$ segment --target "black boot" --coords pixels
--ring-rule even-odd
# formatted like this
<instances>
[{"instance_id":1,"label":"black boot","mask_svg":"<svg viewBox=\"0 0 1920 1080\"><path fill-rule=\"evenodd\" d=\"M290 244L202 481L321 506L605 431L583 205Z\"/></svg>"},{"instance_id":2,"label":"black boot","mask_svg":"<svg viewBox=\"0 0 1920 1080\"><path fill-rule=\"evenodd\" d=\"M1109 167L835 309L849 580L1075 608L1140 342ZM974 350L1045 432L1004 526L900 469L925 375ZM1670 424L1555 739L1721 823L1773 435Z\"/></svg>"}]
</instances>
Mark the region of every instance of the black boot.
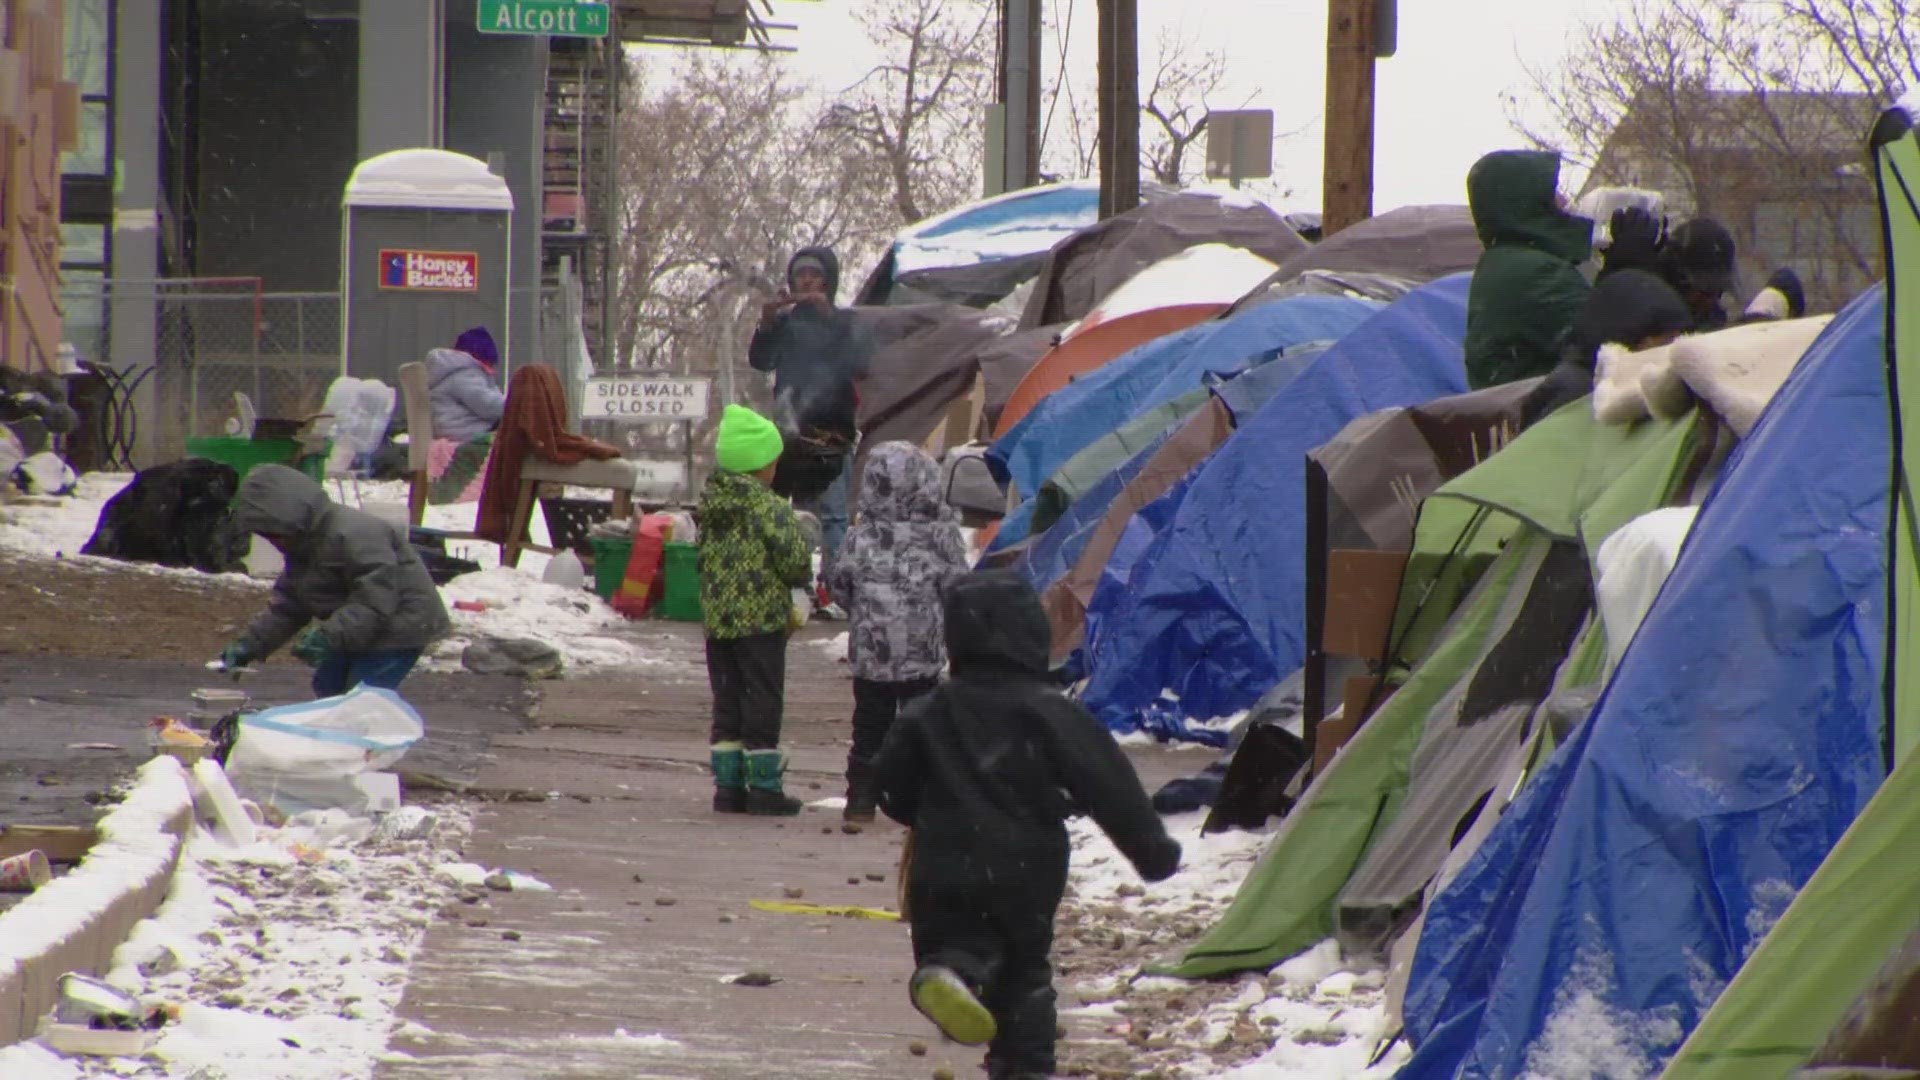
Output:
<instances>
[{"instance_id":1,"label":"black boot","mask_svg":"<svg viewBox=\"0 0 1920 1080\"><path fill-rule=\"evenodd\" d=\"M847 773L846 805L843 811L843 819L849 823L870 824L875 820L877 803L877 785L871 761L867 759L849 755Z\"/></svg>"},{"instance_id":2,"label":"black boot","mask_svg":"<svg viewBox=\"0 0 1920 1080\"><path fill-rule=\"evenodd\" d=\"M803 805L801 801L785 794L783 790L783 777L786 767L785 755L777 750L749 750L747 754L747 786L746 809L749 814L772 816L791 816L799 814Z\"/></svg>"}]
</instances>

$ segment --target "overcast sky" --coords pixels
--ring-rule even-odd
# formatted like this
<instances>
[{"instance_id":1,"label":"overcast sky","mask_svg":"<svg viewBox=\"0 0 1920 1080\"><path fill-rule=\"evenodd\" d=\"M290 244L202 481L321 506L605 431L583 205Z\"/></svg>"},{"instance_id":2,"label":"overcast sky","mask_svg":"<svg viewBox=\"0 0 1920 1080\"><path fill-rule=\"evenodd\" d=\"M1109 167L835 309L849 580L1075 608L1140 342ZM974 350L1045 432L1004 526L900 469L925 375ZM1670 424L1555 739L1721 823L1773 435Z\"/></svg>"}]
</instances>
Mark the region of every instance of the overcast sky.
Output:
<instances>
[{"instance_id":1,"label":"overcast sky","mask_svg":"<svg viewBox=\"0 0 1920 1080\"><path fill-rule=\"evenodd\" d=\"M1520 144L1501 101L1504 93L1527 90L1524 65L1556 64L1579 21L1605 11L1608 0L1401 0L1398 54L1378 64L1376 127L1376 213L1407 204L1464 201L1464 176L1474 160L1484 152ZM1276 131L1301 133L1276 145L1276 181L1294 192L1287 205L1317 209L1321 190L1326 0L1140 0L1142 66L1150 62L1156 34L1163 26L1225 52L1229 91L1216 107L1240 107L1252 93L1251 107L1274 109ZM867 70L875 58L850 13L853 0L774 0L778 19L799 24L799 33L782 35L800 48L790 63L829 90L847 86ZM1075 0L1074 51L1091 61L1096 25L1093 0Z\"/></svg>"}]
</instances>

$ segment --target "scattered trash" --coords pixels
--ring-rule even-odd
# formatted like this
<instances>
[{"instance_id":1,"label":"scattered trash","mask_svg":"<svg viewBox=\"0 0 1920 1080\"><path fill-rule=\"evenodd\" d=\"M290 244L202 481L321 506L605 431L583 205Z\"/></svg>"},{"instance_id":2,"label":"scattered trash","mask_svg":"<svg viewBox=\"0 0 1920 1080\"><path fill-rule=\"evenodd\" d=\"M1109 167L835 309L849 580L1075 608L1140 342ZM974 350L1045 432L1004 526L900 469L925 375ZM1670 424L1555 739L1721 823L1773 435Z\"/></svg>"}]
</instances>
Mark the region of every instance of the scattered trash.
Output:
<instances>
[{"instance_id":1,"label":"scattered trash","mask_svg":"<svg viewBox=\"0 0 1920 1080\"><path fill-rule=\"evenodd\" d=\"M925 1057L929 1052L929 1048L927 1044L921 1041L915 1040L909 1044L908 1050L911 1055L917 1057Z\"/></svg>"},{"instance_id":2,"label":"scattered trash","mask_svg":"<svg viewBox=\"0 0 1920 1080\"><path fill-rule=\"evenodd\" d=\"M459 611L477 613L487 611L489 606L485 601L473 600L456 600L453 605L454 609Z\"/></svg>"},{"instance_id":3,"label":"scattered trash","mask_svg":"<svg viewBox=\"0 0 1920 1080\"><path fill-rule=\"evenodd\" d=\"M465 669L475 674L508 676L534 680L558 678L564 670L565 660L559 649L535 639L482 637L469 644L461 653L461 663Z\"/></svg>"},{"instance_id":4,"label":"scattered trash","mask_svg":"<svg viewBox=\"0 0 1920 1080\"><path fill-rule=\"evenodd\" d=\"M52 880L51 865L45 853L36 848L11 857L0 860L0 892L30 892L46 885Z\"/></svg>"},{"instance_id":5,"label":"scattered trash","mask_svg":"<svg viewBox=\"0 0 1920 1080\"><path fill-rule=\"evenodd\" d=\"M423 838L431 833L439 821L436 815L419 806L403 806L381 817L377 831L387 838L406 840Z\"/></svg>"},{"instance_id":6,"label":"scattered trash","mask_svg":"<svg viewBox=\"0 0 1920 1080\"><path fill-rule=\"evenodd\" d=\"M772 986L780 980L769 973L760 971L751 971L724 978L723 982L733 985L749 987L765 987Z\"/></svg>"},{"instance_id":7,"label":"scattered trash","mask_svg":"<svg viewBox=\"0 0 1920 1080\"><path fill-rule=\"evenodd\" d=\"M522 940L523 935L519 931L510 929L502 932L501 936L503 940L511 942L517 942Z\"/></svg>"},{"instance_id":8,"label":"scattered trash","mask_svg":"<svg viewBox=\"0 0 1920 1080\"><path fill-rule=\"evenodd\" d=\"M900 921L901 915L897 912L882 909L845 905L821 905L762 900L752 900L749 905L756 910L786 914L821 915L880 921Z\"/></svg>"},{"instance_id":9,"label":"scattered trash","mask_svg":"<svg viewBox=\"0 0 1920 1080\"><path fill-rule=\"evenodd\" d=\"M783 896L790 900L797 900L804 897L805 893L803 888L795 886L783 887Z\"/></svg>"},{"instance_id":10,"label":"scattered trash","mask_svg":"<svg viewBox=\"0 0 1920 1080\"><path fill-rule=\"evenodd\" d=\"M90 751L120 751L126 749L119 744L100 742L84 742L80 743L69 744L65 747L69 750Z\"/></svg>"}]
</instances>

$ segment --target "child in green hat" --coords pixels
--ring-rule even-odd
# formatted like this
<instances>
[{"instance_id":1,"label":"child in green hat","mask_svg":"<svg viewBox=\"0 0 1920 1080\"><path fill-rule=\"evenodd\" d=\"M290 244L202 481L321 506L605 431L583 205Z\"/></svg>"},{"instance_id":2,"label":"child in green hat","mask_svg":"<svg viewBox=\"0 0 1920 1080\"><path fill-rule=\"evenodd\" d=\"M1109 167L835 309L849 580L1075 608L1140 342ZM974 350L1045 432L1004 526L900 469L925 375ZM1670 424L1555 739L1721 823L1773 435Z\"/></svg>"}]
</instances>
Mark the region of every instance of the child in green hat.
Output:
<instances>
[{"instance_id":1,"label":"child in green hat","mask_svg":"<svg viewBox=\"0 0 1920 1080\"><path fill-rule=\"evenodd\" d=\"M778 748L783 709L786 647L792 613L791 589L805 587L812 579L811 553L791 506L769 487L784 444L774 423L744 406L728 405L718 428L716 448L717 471L706 482L699 511L699 556L707 665L714 706L709 751L716 784L713 805L716 812L797 815L802 803L783 792L784 756Z\"/></svg>"}]
</instances>

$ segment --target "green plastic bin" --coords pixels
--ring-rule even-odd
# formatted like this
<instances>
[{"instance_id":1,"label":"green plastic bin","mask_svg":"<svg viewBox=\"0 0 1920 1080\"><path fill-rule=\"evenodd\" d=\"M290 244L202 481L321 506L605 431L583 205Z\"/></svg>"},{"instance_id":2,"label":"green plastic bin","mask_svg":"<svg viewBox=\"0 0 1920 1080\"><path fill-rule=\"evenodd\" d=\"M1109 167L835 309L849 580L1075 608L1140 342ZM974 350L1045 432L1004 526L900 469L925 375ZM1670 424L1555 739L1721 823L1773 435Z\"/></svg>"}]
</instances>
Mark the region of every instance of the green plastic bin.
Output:
<instances>
[{"instance_id":1,"label":"green plastic bin","mask_svg":"<svg viewBox=\"0 0 1920 1080\"><path fill-rule=\"evenodd\" d=\"M672 621L697 622L703 619L700 594L699 549L695 544L671 543L665 544L664 561L664 591L662 599L656 610L658 617Z\"/></svg>"},{"instance_id":2,"label":"green plastic bin","mask_svg":"<svg viewBox=\"0 0 1920 1080\"><path fill-rule=\"evenodd\" d=\"M243 480L255 467L267 464L292 464L300 449L300 444L294 439L265 439L249 440L225 436L202 438L190 438L186 440L186 451L189 456L210 459L232 466Z\"/></svg>"},{"instance_id":3,"label":"green plastic bin","mask_svg":"<svg viewBox=\"0 0 1920 1080\"><path fill-rule=\"evenodd\" d=\"M589 538L593 559L595 591L603 600L611 601L621 587L631 556L633 541L629 538L594 536Z\"/></svg>"}]
</instances>

